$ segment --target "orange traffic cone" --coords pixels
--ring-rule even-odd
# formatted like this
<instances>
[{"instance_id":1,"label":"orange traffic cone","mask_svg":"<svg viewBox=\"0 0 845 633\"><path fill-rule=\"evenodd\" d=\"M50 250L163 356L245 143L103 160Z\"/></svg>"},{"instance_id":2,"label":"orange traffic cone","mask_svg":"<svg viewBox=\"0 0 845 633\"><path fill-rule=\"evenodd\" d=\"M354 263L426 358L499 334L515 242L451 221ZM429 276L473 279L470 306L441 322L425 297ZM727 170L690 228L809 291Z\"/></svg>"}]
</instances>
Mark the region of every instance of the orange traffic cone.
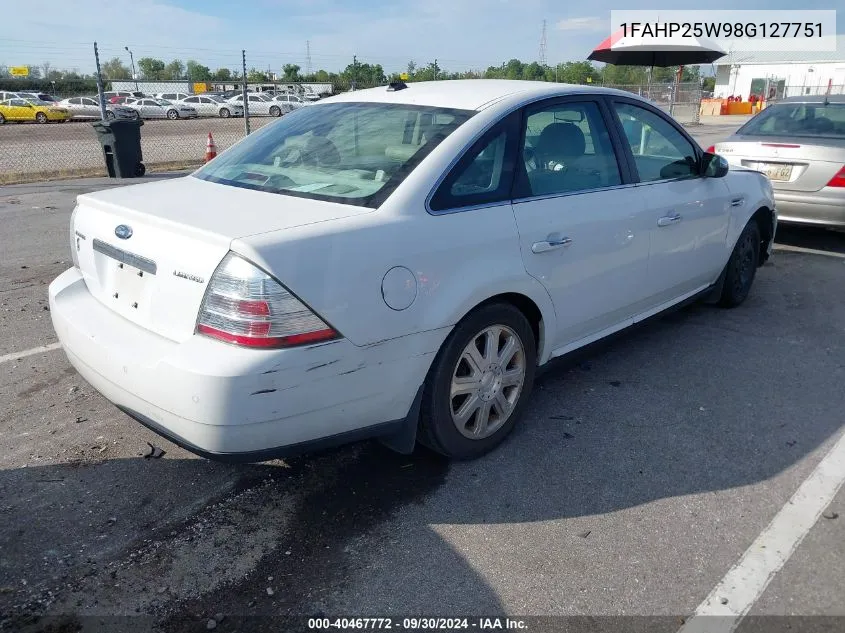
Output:
<instances>
[{"instance_id":1,"label":"orange traffic cone","mask_svg":"<svg viewBox=\"0 0 845 633\"><path fill-rule=\"evenodd\" d=\"M207 142L205 157L205 162L209 162L217 156L217 152L215 144L211 133L209 131Z\"/></svg>"}]
</instances>

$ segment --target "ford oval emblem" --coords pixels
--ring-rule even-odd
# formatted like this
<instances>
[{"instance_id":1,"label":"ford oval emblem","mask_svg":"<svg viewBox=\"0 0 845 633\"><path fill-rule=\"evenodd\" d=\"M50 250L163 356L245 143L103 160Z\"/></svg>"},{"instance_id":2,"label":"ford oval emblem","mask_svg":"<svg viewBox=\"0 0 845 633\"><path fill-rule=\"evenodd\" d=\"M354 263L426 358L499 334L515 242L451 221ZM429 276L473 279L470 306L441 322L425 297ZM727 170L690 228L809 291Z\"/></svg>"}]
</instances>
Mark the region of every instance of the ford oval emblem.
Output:
<instances>
[{"instance_id":1,"label":"ford oval emblem","mask_svg":"<svg viewBox=\"0 0 845 633\"><path fill-rule=\"evenodd\" d=\"M133 234L133 230L130 226L121 224L115 228L115 234L118 238L122 239L126 239L130 238Z\"/></svg>"}]
</instances>

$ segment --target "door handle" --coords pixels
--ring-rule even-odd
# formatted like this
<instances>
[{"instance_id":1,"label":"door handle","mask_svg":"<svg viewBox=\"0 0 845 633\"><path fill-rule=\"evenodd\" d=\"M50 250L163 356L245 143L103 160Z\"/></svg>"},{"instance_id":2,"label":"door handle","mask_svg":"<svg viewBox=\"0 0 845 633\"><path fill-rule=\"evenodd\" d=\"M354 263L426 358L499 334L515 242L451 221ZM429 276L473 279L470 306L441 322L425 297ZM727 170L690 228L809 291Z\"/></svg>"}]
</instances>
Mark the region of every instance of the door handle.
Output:
<instances>
[{"instance_id":1,"label":"door handle","mask_svg":"<svg viewBox=\"0 0 845 633\"><path fill-rule=\"evenodd\" d=\"M682 220L682 216L678 213L672 213L672 214L665 216L659 218L657 222L658 226L663 227L678 223Z\"/></svg>"},{"instance_id":2,"label":"door handle","mask_svg":"<svg viewBox=\"0 0 845 633\"><path fill-rule=\"evenodd\" d=\"M731 206L734 207L738 207L743 205L744 201L744 197L739 197L731 200Z\"/></svg>"},{"instance_id":3,"label":"door handle","mask_svg":"<svg viewBox=\"0 0 845 633\"><path fill-rule=\"evenodd\" d=\"M554 238L551 235L547 240L536 242L532 245L532 252L536 254L542 253L568 246L572 243L572 239L568 237Z\"/></svg>"}]
</instances>

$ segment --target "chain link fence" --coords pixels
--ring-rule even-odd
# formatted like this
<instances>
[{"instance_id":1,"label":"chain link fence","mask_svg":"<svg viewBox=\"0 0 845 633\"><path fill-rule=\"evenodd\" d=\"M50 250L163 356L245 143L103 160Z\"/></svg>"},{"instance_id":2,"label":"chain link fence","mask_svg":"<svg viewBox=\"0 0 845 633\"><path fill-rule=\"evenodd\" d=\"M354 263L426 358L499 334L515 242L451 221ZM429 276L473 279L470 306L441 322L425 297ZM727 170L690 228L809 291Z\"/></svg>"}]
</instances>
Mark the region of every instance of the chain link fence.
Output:
<instances>
[{"instance_id":1,"label":"chain link fence","mask_svg":"<svg viewBox=\"0 0 845 633\"><path fill-rule=\"evenodd\" d=\"M91 122L99 118L99 111L96 107L93 113L75 117L65 123L51 122L41 125L34 123L8 123L0 126L0 184L82 176L105 176L106 172L102 150ZM192 168L203 164L207 137L211 133L219 154L246 136L244 117L232 115L225 117L204 111L196 118L166 118L168 109L164 108L159 114L162 118L148 118L146 113L141 131L143 159L148 171L157 171ZM660 85L606 85L639 95L651 100L684 124L697 123L702 92L698 84ZM160 94L174 100L191 95L198 89L231 93L243 88L232 82L205 82L202 86L186 80L149 82L125 80L109 82L105 85L110 97L123 92L142 92L147 95ZM291 82L273 81L249 85L250 91L291 95L304 101L329 94L373 87L373 83L355 82L339 82L320 84L299 84ZM265 107L250 107L249 123L251 132L278 119L275 115L284 113ZM57 98L97 98L96 87L83 83L58 91Z\"/></svg>"}]
</instances>

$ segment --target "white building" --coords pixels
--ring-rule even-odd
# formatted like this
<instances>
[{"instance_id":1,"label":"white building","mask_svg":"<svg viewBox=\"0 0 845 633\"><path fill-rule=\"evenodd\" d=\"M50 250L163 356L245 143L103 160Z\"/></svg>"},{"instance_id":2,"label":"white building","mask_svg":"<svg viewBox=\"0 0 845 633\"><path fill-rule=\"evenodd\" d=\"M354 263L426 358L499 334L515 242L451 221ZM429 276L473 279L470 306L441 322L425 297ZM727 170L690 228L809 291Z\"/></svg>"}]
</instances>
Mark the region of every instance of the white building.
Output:
<instances>
[{"instance_id":1,"label":"white building","mask_svg":"<svg viewBox=\"0 0 845 633\"><path fill-rule=\"evenodd\" d=\"M738 95L747 101L751 94L761 96L768 95L770 99L807 94L825 94L830 87L831 94L845 94L845 35L838 35L837 40L837 51L744 52L733 52L713 63L716 69L714 97L721 98Z\"/></svg>"}]
</instances>

